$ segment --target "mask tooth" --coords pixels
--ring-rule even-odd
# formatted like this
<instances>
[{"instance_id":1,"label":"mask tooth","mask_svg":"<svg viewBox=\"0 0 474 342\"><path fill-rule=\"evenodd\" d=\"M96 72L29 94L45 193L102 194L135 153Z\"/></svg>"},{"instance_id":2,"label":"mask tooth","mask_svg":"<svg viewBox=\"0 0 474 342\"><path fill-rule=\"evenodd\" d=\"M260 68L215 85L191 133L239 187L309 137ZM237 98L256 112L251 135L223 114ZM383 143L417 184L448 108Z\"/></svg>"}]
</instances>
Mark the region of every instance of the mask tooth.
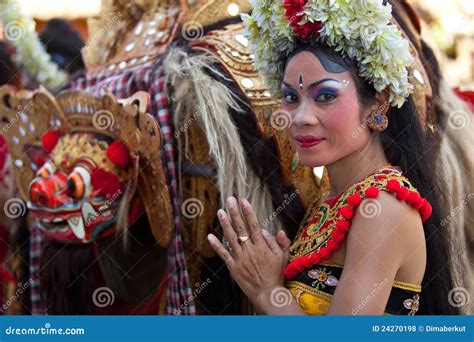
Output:
<instances>
[{"instance_id":1,"label":"mask tooth","mask_svg":"<svg viewBox=\"0 0 474 342\"><path fill-rule=\"evenodd\" d=\"M85 202L82 206L82 209L81 209L83 221L84 221L86 226L90 225L93 221L98 219L99 215L94 208L89 202Z\"/></svg>"},{"instance_id":2,"label":"mask tooth","mask_svg":"<svg viewBox=\"0 0 474 342\"><path fill-rule=\"evenodd\" d=\"M82 216L76 216L69 218L67 221L70 228L77 238L81 240L85 238L85 233L84 222L82 218Z\"/></svg>"}]
</instances>

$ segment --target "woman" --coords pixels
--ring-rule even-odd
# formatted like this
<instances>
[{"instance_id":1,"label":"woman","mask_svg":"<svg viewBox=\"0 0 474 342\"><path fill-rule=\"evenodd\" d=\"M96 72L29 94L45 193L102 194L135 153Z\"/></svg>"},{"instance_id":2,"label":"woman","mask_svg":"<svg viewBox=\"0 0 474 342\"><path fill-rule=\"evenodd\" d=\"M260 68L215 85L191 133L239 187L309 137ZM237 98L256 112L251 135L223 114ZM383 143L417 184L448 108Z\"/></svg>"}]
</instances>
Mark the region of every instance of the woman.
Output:
<instances>
[{"instance_id":1,"label":"woman","mask_svg":"<svg viewBox=\"0 0 474 342\"><path fill-rule=\"evenodd\" d=\"M459 309L449 302L454 288L448 236L441 228L440 221L448 215L444 200L444 183L438 167L439 142L444 122L444 113L430 102L436 95L437 85L430 51L417 34L419 27L413 10L404 2L391 5L383 0L312 0L276 1L262 0L255 2L253 16L244 16L257 68L273 88L282 94L281 112L292 118L289 133L298 147L300 163L311 167L326 166L330 178L331 192L323 202L314 204L309 210L296 237L291 243L282 230L275 238L262 229L247 200L227 199L227 213L219 209L218 216L228 245L228 249L212 234L208 238L213 248L226 263L233 276L260 314L459 314Z\"/></svg>"}]
</instances>

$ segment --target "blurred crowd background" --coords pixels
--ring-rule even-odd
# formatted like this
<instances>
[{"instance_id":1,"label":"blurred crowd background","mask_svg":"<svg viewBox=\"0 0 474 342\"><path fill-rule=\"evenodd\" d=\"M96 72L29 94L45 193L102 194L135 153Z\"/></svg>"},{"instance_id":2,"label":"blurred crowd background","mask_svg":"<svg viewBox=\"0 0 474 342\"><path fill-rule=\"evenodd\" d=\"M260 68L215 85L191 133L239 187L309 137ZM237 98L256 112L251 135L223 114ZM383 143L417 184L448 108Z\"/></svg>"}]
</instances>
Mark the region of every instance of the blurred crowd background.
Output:
<instances>
[{"instance_id":1,"label":"blurred crowd background","mask_svg":"<svg viewBox=\"0 0 474 342\"><path fill-rule=\"evenodd\" d=\"M474 88L474 0L412 0L422 19L424 38L438 48L438 53L443 65L445 76L452 86L466 90ZM76 52L76 56L83 44L79 43L78 36L84 41L88 39L87 19L99 15L101 7L101 0L22 0L18 2L23 13L32 17L36 22L36 29L38 33L46 32L42 37L42 41L51 40L51 34L60 40L53 39L47 48L48 52L54 51L53 60L58 63L64 62L61 53L66 54ZM49 21L55 18L64 19L68 22ZM68 39L61 41L61 34L68 34ZM80 60L78 62L73 71L77 71L80 66ZM77 36L71 33L69 29L77 32ZM69 24L70 28L65 27L65 23ZM4 34L0 33L1 40Z\"/></svg>"}]
</instances>

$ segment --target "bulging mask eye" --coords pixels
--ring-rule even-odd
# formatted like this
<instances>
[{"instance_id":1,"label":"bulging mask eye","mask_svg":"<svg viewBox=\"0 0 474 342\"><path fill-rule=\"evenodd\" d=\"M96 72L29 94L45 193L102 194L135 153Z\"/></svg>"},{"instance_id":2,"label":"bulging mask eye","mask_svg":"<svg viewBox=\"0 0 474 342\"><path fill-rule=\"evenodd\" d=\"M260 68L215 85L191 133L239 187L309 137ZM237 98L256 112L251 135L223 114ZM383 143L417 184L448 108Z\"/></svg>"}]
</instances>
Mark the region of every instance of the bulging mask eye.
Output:
<instances>
[{"instance_id":1,"label":"bulging mask eye","mask_svg":"<svg viewBox=\"0 0 474 342\"><path fill-rule=\"evenodd\" d=\"M91 178L90 171L85 168L86 167L80 166L76 166L73 170L69 176L67 181L68 187L68 193L73 197L77 199L83 198L87 196L91 193Z\"/></svg>"},{"instance_id":2,"label":"bulging mask eye","mask_svg":"<svg viewBox=\"0 0 474 342\"><path fill-rule=\"evenodd\" d=\"M56 168L54 164L50 161L45 162L43 165L37 172L37 176L42 178L46 178L56 173Z\"/></svg>"}]
</instances>

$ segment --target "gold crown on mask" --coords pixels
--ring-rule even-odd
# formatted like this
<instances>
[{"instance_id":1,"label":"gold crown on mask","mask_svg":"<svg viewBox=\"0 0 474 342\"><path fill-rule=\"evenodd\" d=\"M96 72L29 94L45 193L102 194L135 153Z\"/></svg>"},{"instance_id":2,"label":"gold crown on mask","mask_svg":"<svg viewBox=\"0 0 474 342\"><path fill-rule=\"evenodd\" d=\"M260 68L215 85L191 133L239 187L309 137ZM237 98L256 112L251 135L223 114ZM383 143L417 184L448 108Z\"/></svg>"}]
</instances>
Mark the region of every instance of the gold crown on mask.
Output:
<instances>
[{"instance_id":1,"label":"gold crown on mask","mask_svg":"<svg viewBox=\"0 0 474 342\"><path fill-rule=\"evenodd\" d=\"M17 92L11 86L0 87L0 132L5 137L14 166L14 173L22 196L27 199L30 182L35 178L38 167L30 158L28 149L42 149L41 139L46 132L57 131L61 135L76 133L90 133L121 141L129 151L132 162L133 175L130 182L136 182L136 187L146 209L149 222L156 239L163 246L167 246L171 238L174 225L170 200L165 175L161 164L160 149L162 141L161 132L155 119L146 112L149 96L146 92L138 92L129 98L119 100L109 93L100 97L84 91L73 90L61 92L57 97L42 89L32 92L23 91ZM93 151L83 151L86 156Z\"/></svg>"}]
</instances>

